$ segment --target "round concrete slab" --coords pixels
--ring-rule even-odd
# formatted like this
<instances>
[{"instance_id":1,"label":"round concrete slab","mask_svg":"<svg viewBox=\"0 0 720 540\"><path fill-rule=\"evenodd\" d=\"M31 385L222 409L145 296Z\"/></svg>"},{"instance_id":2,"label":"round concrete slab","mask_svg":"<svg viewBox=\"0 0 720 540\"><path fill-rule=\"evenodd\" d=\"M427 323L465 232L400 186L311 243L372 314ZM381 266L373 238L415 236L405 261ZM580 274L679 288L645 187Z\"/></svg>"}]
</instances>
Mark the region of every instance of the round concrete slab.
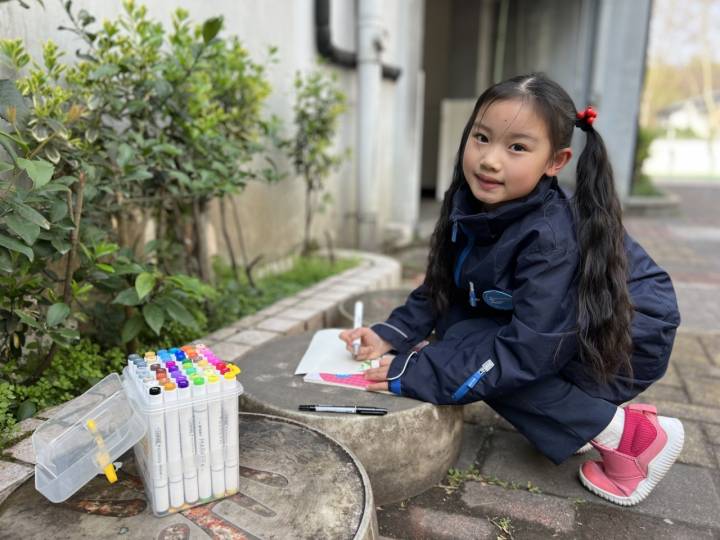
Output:
<instances>
[{"instance_id":1,"label":"round concrete slab","mask_svg":"<svg viewBox=\"0 0 720 540\"><path fill-rule=\"evenodd\" d=\"M240 492L234 496L159 518L151 514L131 451L123 457L118 482L111 485L102 477L97 477L64 503L52 504L35 490L33 477L11 494L0 507L0 535L6 539L50 538L72 539L116 537L131 539L185 540L205 538L242 539L313 539L324 538L375 540L378 536L374 502L366 474L352 454L326 435L307 426L278 417L241 413L240 418Z\"/></svg>"},{"instance_id":2,"label":"round concrete slab","mask_svg":"<svg viewBox=\"0 0 720 540\"><path fill-rule=\"evenodd\" d=\"M446 474L458 455L462 436L462 407L439 406L391 395L304 382L302 376L293 376L294 370L311 341L312 332L296 336L284 337L271 341L245 355L242 360L242 381L245 391L240 400L241 410L278 415L305 423L321 430L348 447L358 458L368 473L376 503L380 505L398 501L416 495L438 483ZM389 412L384 416L298 412L298 404L365 405L387 408Z\"/></svg>"}]
</instances>

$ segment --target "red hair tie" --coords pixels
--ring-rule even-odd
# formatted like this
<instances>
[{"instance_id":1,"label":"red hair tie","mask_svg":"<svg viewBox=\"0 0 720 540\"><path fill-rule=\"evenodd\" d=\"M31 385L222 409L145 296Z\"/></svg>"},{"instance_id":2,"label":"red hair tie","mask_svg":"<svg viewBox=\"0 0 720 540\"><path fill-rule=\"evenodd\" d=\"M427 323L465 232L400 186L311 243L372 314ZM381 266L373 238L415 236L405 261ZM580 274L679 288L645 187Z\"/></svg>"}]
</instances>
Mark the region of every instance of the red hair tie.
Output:
<instances>
[{"instance_id":1,"label":"red hair tie","mask_svg":"<svg viewBox=\"0 0 720 540\"><path fill-rule=\"evenodd\" d=\"M583 111L576 112L577 121L574 123L584 131L588 131L591 127L594 121L597 116L597 112L591 106L587 106Z\"/></svg>"}]
</instances>

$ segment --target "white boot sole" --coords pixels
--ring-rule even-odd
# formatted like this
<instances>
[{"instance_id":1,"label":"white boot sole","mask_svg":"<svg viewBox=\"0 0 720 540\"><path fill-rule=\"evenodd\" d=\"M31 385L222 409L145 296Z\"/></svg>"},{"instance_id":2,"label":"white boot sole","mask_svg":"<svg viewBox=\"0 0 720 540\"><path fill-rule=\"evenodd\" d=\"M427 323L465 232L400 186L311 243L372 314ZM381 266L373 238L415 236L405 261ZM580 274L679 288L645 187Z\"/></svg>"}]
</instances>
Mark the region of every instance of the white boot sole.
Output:
<instances>
[{"instance_id":1,"label":"white boot sole","mask_svg":"<svg viewBox=\"0 0 720 540\"><path fill-rule=\"evenodd\" d=\"M581 466L579 473L581 483L591 492L613 503L624 506L632 506L644 500L665 475L676 460L682 450L684 443L684 429L680 419L658 416L658 421L660 425L666 432L668 439L664 449L648 464L648 476L639 483L632 495L627 497L619 496L601 489L590 482L584 475Z\"/></svg>"}]
</instances>

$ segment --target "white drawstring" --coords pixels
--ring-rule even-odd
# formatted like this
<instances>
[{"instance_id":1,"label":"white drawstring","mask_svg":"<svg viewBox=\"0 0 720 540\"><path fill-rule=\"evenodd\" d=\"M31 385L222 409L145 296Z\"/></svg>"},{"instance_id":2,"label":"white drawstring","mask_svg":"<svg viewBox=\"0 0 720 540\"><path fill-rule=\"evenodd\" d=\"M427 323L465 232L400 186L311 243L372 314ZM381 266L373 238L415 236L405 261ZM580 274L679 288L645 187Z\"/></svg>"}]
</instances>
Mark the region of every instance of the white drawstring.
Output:
<instances>
[{"instance_id":1,"label":"white drawstring","mask_svg":"<svg viewBox=\"0 0 720 540\"><path fill-rule=\"evenodd\" d=\"M401 372L397 375L393 377L389 378L387 378L387 381L390 381L395 380L401 377L404 373L410 360L413 356L413 355L417 355L417 351L414 351L410 353L406 359L405 363Z\"/></svg>"}]
</instances>

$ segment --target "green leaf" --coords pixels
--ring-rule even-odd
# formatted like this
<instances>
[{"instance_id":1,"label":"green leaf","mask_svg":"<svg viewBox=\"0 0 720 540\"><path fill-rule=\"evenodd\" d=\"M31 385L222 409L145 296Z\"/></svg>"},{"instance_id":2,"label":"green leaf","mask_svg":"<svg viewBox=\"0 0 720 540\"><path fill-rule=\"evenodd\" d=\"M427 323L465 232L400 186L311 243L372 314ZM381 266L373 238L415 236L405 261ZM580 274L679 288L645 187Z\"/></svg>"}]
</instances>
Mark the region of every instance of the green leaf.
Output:
<instances>
[{"instance_id":1,"label":"green leaf","mask_svg":"<svg viewBox=\"0 0 720 540\"><path fill-rule=\"evenodd\" d=\"M143 316L148 325L158 336L165 320L163 309L155 304L148 304L143 307Z\"/></svg>"},{"instance_id":2,"label":"green leaf","mask_svg":"<svg viewBox=\"0 0 720 540\"><path fill-rule=\"evenodd\" d=\"M143 272L136 277L135 284L135 289L137 292L138 299L142 300L141 299L151 292L155 285L156 281L155 275L151 273L147 272Z\"/></svg>"},{"instance_id":3,"label":"green leaf","mask_svg":"<svg viewBox=\"0 0 720 540\"><path fill-rule=\"evenodd\" d=\"M14 205L17 213L22 217L39 226L46 230L50 230L50 222L41 214L30 206L20 203Z\"/></svg>"},{"instance_id":4,"label":"green leaf","mask_svg":"<svg viewBox=\"0 0 720 540\"><path fill-rule=\"evenodd\" d=\"M17 163L20 168L26 171L29 177L33 180L35 187L40 188L49 182L54 172L54 166L50 163L41 159L29 160L22 158L17 158Z\"/></svg>"},{"instance_id":5,"label":"green leaf","mask_svg":"<svg viewBox=\"0 0 720 540\"><path fill-rule=\"evenodd\" d=\"M51 244L56 250L59 254L63 255L70 251L71 247L70 243L67 239L60 237L55 236L51 240Z\"/></svg>"},{"instance_id":6,"label":"green leaf","mask_svg":"<svg viewBox=\"0 0 720 540\"><path fill-rule=\"evenodd\" d=\"M54 201L51 206L50 213L50 220L52 223L56 223L65 217L68 213L68 207L66 201Z\"/></svg>"},{"instance_id":7,"label":"green leaf","mask_svg":"<svg viewBox=\"0 0 720 540\"><path fill-rule=\"evenodd\" d=\"M135 314L129 319L124 323L121 333L121 339L122 343L126 343L135 338L139 333L142 329L144 325L143 318L139 314Z\"/></svg>"},{"instance_id":8,"label":"green leaf","mask_svg":"<svg viewBox=\"0 0 720 540\"><path fill-rule=\"evenodd\" d=\"M47 322L49 327L53 327L58 325L66 319L70 313L70 309L68 305L62 302L53 304L48 310L47 315Z\"/></svg>"},{"instance_id":9,"label":"green leaf","mask_svg":"<svg viewBox=\"0 0 720 540\"><path fill-rule=\"evenodd\" d=\"M16 414L17 420L21 421L31 417L37 412L37 408L35 403L29 399L22 402L18 408Z\"/></svg>"},{"instance_id":10,"label":"green leaf","mask_svg":"<svg viewBox=\"0 0 720 540\"><path fill-rule=\"evenodd\" d=\"M111 77L119 72L120 68L115 64L104 64L99 67L90 73L88 77L91 80L97 80L102 78Z\"/></svg>"},{"instance_id":11,"label":"green leaf","mask_svg":"<svg viewBox=\"0 0 720 540\"><path fill-rule=\"evenodd\" d=\"M14 81L7 79L0 79L0 117L9 122L9 108L14 108L15 119L17 123L21 124L29 112L29 109L25 100L19 91Z\"/></svg>"},{"instance_id":12,"label":"green leaf","mask_svg":"<svg viewBox=\"0 0 720 540\"><path fill-rule=\"evenodd\" d=\"M40 227L35 224L19 218L19 217L13 214L7 216L5 220L8 227L25 241L30 246L34 244L40 232Z\"/></svg>"},{"instance_id":13,"label":"green leaf","mask_svg":"<svg viewBox=\"0 0 720 540\"><path fill-rule=\"evenodd\" d=\"M14 165L10 163L0 161L0 173L14 169Z\"/></svg>"},{"instance_id":14,"label":"green leaf","mask_svg":"<svg viewBox=\"0 0 720 540\"><path fill-rule=\"evenodd\" d=\"M14 310L14 312L18 317L21 321L28 325L29 327L38 329L41 326L35 317L28 313L19 309Z\"/></svg>"},{"instance_id":15,"label":"green leaf","mask_svg":"<svg viewBox=\"0 0 720 540\"><path fill-rule=\"evenodd\" d=\"M123 142L118 148L117 163L121 168L125 168L132 158L134 153L133 148Z\"/></svg>"},{"instance_id":16,"label":"green leaf","mask_svg":"<svg viewBox=\"0 0 720 540\"><path fill-rule=\"evenodd\" d=\"M222 27L223 23L223 17L214 17L204 21L202 29L203 39L205 43L209 43L212 39L216 37Z\"/></svg>"},{"instance_id":17,"label":"green leaf","mask_svg":"<svg viewBox=\"0 0 720 540\"><path fill-rule=\"evenodd\" d=\"M115 273L115 270L113 266L108 264L102 263L97 263L96 266L99 269L107 273Z\"/></svg>"},{"instance_id":18,"label":"green leaf","mask_svg":"<svg viewBox=\"0 0 720 540\"><path fill-rule=\"evenodd\" d=\"M20 242L14 239L1 234L0 235L0 245L14 251L21 253L26 256L31 263L34 259L34 254L31 248Z\"/></svg>"},{"instance_id":19,"label":"green leaf","mask_svg":"<svg viewBox=\"0 0 720 540\"><path fill-rule=\"evenodd\" d=\"M112 243L101 243L95 246L94 245L95 256L98 258L114 253L119 250L119 245Z\"/></svg>"},{"instance_id":20,"label":"green leaf","mask_svg":"<svg viewBox=\"0 0 720 540\"><path fill-rule=\"evenodd\" d=\"M194 328L198 327L196 321L192 314L179 302L177 300L168 297L165 300L164 306L167 313L175 320L186 327Z\"/></svg>"},{"instance_id":21,"label":"green leaf","mask_svg":"<svg viewBox=\"0 0 720 540\"><path fill-rule=\"evenodd\" d=\"M114 299L112 303L124 305L129 306L134 306L140 303L136 290L133 288L127 288L118 294L118 296Z\"/></svg>"}]
</instances>

